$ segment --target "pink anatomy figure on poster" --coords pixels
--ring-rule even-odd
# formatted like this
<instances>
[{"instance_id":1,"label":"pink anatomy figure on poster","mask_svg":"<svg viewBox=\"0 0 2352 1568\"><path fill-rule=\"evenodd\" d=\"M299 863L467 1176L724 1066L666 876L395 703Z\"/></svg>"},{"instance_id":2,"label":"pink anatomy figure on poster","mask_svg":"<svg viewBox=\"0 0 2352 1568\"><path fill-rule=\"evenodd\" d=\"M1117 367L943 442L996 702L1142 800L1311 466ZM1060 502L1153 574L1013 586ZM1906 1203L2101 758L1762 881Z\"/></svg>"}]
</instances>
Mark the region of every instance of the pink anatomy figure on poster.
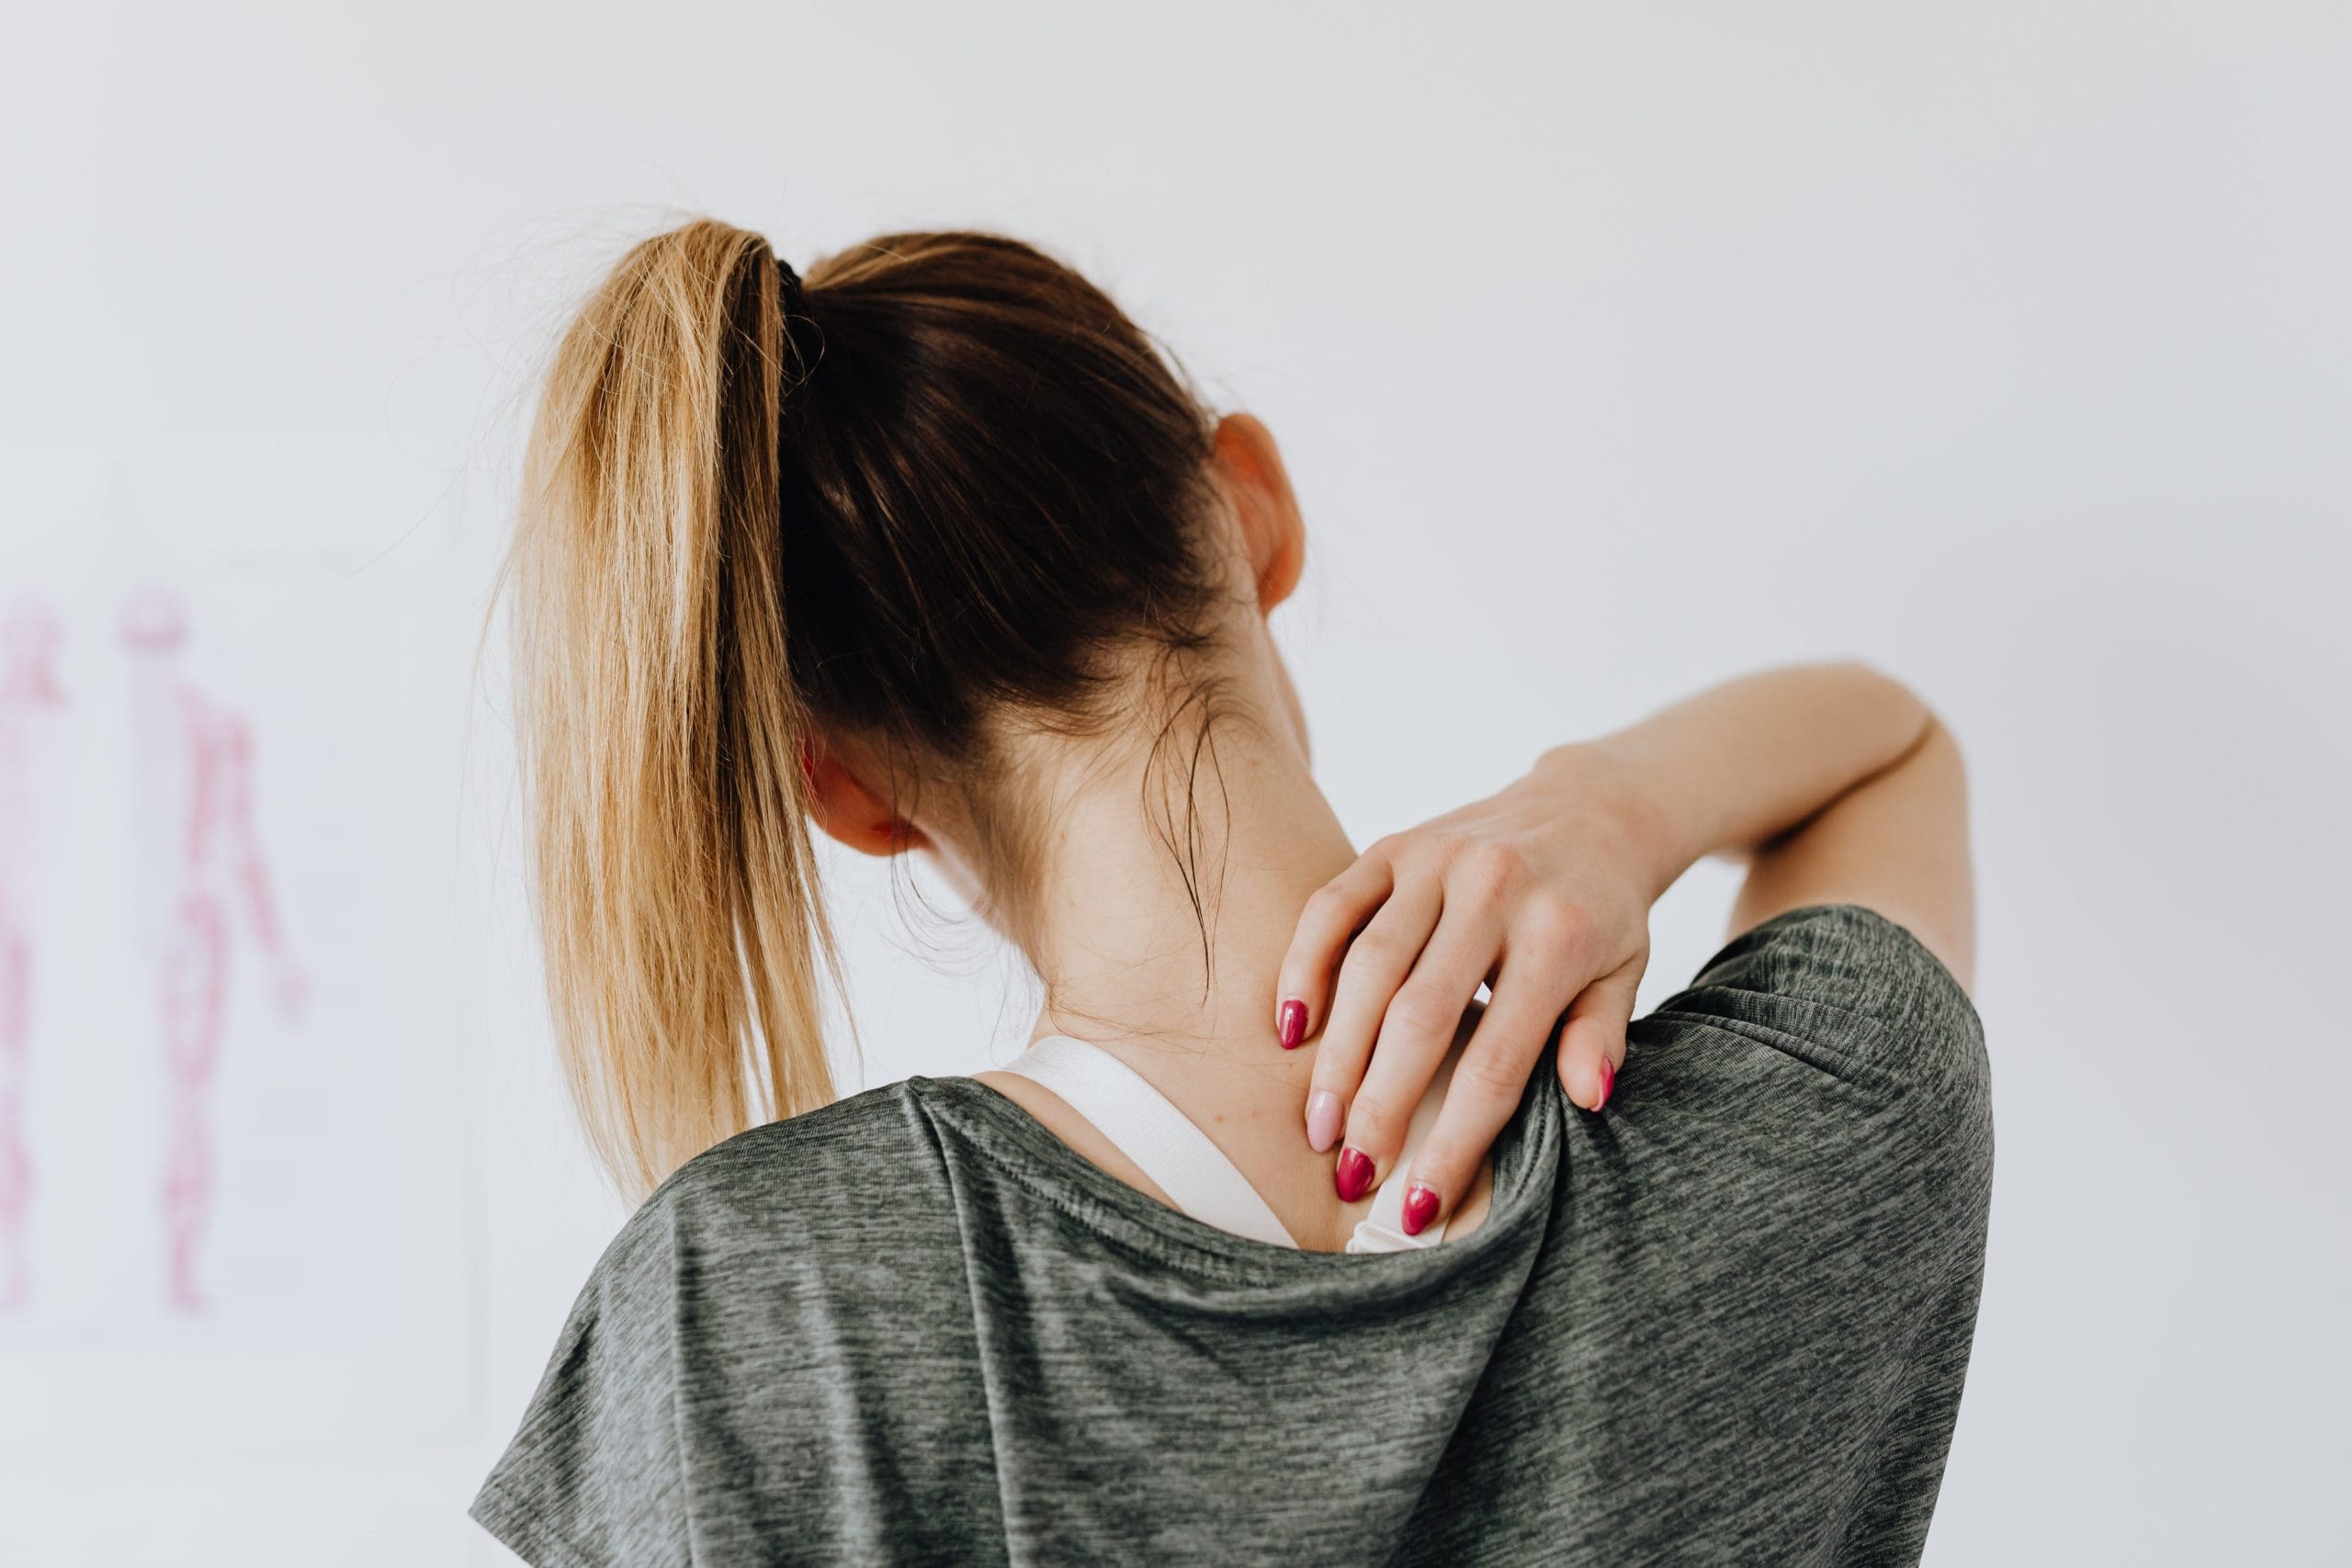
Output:
<instances>
[{"instance_id":1,"label":"pink anatomy figure on poster","mask_svg":"<svg viewBox=\"0 0 2352 1568\"><path fill-rule=\"evenodd\" d=\"M34 1180L28 1130L30 1057L30 990L34 952L29 904L33 840L32 724L40 713L65 705L53 669L62 626L53 613L37 603L17 605L0 625L0 1313L20 1308L30 1299L31 1279L28 1233Z\"/></svg>"},{"instance_id":2,"label":"pink anatomy figure on poster","mask_svg":"<svg viewBox=\"0 0 2352 1568\"><path fill-rule=\"evenodd\" d=\"M209 1095L223 1047L236 911L270 971L272 991L281 1015L291 1020L302 1005L303 981L287 952L273 904L252 809L254 740L249 722L179 677L173 666L187 637L186 613L170 595L155 592L133 599L124 614L121 632L133 660L142 790L152 865L161 874L160 999L167 1121L162 1189L166 1304L175 1312L200 1312L206 1301L198 1282L198 1263L214 1201L214 1143Z\"/></svg>"}]
</instances>

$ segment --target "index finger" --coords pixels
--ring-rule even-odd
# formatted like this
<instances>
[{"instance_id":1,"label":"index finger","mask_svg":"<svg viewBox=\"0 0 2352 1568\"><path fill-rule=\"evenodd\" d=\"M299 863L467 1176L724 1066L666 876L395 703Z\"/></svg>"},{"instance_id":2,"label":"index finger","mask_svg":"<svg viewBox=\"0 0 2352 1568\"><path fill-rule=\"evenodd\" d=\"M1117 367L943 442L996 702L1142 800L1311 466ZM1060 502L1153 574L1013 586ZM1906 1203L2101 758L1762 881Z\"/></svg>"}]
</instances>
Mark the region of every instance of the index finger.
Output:
<instances>
[{"instance_id":1,"label":"index finger","mask_svg":"<svg viewBox=\"0 0 2352 1568\"><path fill-rule=\"evenodd\" d=\"M1326 1020L1332 975L1350 942L1395 891L1395 869L1385 854L1369 852L1308 898L1278 972L1276 1021L1277 1039L1284 1049L1295 1049Z\"/></svg>"}]
</instances>

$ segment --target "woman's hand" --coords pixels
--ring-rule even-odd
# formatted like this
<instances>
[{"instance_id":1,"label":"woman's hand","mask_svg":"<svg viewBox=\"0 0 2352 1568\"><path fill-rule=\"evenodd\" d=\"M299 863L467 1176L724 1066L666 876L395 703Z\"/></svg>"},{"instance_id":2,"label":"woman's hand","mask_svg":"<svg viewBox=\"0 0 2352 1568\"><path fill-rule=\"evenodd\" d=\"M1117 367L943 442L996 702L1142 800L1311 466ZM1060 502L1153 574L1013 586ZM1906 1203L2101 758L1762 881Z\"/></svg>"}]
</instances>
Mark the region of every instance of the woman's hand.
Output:
<instances>
[{"instance_id":1,"label":"woman's hand","mask_svg":"<svg viewBox=\"0 0 2352 1568\"><path fill-rule=\"evenodd\" d=\"M1662 826L1626 771L1598 745L1551 751L1534 772L1493 797L1374 843L1352 866L1309 899L1281 971L1277 1032L1286 1048L1320 1033L1307 1107L1308 1139L1317 1153L1342 1146L1334 1179L1342 1200L1357 1199L1394 1168L1414 1111L1452 1048L1465 1010L1484 982L1491 998L1455 1067L1436 1124L1416 1156L1405 1207L1405 1229L1415 1234L1462 1200L1494 1139L1516 1110L1544 1045L1558 1037L1557 1071L1571 1100L1598 1112L1610 1097L1648 953L1648 910L1671 877Z\"/></svg>"}]
</instances>

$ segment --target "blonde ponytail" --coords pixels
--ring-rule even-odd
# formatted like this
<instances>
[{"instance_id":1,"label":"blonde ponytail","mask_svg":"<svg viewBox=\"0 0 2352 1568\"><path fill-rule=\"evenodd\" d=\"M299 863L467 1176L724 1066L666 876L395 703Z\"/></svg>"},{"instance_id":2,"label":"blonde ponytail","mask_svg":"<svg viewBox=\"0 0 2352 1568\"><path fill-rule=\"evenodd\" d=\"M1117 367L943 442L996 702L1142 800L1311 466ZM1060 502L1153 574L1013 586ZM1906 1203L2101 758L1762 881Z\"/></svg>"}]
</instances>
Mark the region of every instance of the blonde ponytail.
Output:
<instances>
[{"instance_id":1,"label":"blonde ponytail","mask_svg":"<svg viewBox=\"0 0 2352 1568\"><path fill-rule=\"evenodd\" d=\"M737 1131L830 1102L834 1094L821 1036L819 970L839 975L812 853L800 749L807 716L788 668L780 568L778 442L790 353L775 259L757 234L701 220L638 244L599 287L558 346L526 451L520 524L511 557L517 697L547 982L567 1079L593 1149L625 1194L639 1199L689 1157Z\"/></svg>"}]
</instances>

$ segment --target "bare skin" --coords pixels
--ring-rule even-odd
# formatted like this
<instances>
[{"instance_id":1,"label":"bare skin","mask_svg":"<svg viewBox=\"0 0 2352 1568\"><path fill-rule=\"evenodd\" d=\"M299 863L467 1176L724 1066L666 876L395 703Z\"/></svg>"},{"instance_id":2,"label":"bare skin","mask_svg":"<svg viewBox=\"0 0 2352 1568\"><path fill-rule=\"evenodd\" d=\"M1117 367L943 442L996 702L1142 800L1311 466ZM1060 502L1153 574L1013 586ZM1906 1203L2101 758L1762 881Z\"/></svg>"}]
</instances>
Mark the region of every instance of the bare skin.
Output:
<instances>
[{"instance_id":1,"label":"bare skin","mask_svg":"<svg viewBox=\"0 0 2352 1568\"><path fill-rule=\"evenodd\" d=\"M1237 413L1220 422L1212 477L1223 503L1207 524L1231 591L1214 657L1238 721L1219 725L1203 787L1209 863L1223 870L1206 910L1207 974L1193 893L1139 802L1148 784L1146 748L1127 734L1082 740L1005 728L1010 791L1044 832L1016 886L981 853L980 804L950 775L922 778L909 810L882 793L890 773L869 737L827 732L811 749L815 818L835 839L868 853L923 852L1029 960L1046 987L1032 1038L1069 1033L1110 1050L1164 1093L1226 1152L1305 1247L1340 1250L1370 1201L1341 1202L1333 1186L1335 1145L1361 1149L1385 1179L1424 1093L1443 1094L1442 1119L1410 1175L1449 1218L1448 1240L1474 1230L1486 1211L1490 1146L1550 1042L1570 1100L1594 1109L1624 1058L1624 1028L1646 957L1649 906L1696 859L1720 852L1749 862L1734 931L1807 902L1860 902L1907 925L1966 980L1973 931L1962 783L1957 750L1927 709L1899 685L1859 666L1772 671L1716 688L1612 738L1547 750L1528 776L1495 796L1357 853L1314 780L1303 713L1267 626L1304 570L1305 526L1272 437L1257 420ZM1022 1077L977 1075L1107 1172L1165 1202L1165 1195L1057 1097ZM1306 1137L1310 1089L1334 1097L1323 1148ZM1283 1000L1304 1004L1304 1045L1278 1043Z\"/></svg>"}]
</instances>

